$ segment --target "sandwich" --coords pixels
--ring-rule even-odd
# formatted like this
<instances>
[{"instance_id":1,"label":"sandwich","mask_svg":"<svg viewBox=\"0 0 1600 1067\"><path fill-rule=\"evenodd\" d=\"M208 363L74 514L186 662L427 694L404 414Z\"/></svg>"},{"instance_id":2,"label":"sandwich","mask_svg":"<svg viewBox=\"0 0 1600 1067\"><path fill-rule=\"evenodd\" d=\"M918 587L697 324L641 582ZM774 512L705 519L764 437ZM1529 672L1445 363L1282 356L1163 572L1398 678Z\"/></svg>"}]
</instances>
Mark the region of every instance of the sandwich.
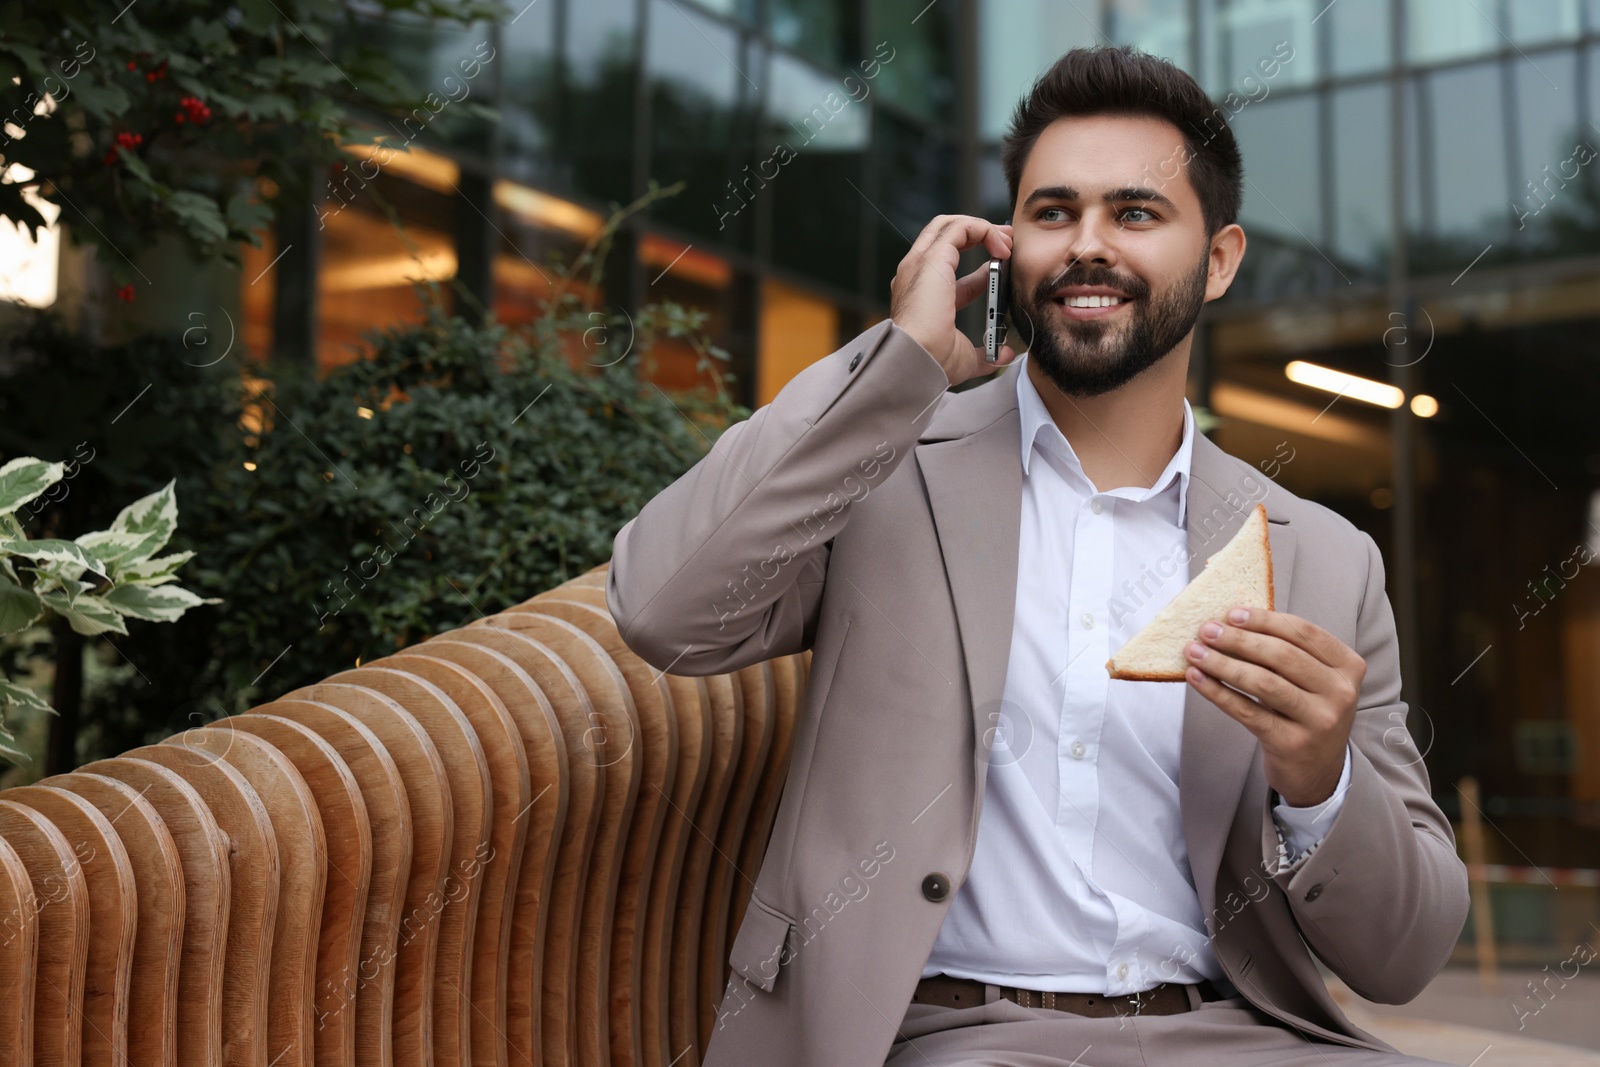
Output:
<instances>
[{"instance_id":1,"label":"sandwich","mask_svg":"<svg viewBox=\"0 0 1600 1067\"><path fill-rule=\"evenodd\" d=\"M1149 681L1183 681L1188 662L1183 651L1191 640L1197 640L1200 627L1207 620L1223 621L1227 611L1236 605L1274 610L1272 564L1265 507L1259 502L1236 535L1206 561L1205 568L1105 663L1112 679Z\"/></svg>"}]
</instances>

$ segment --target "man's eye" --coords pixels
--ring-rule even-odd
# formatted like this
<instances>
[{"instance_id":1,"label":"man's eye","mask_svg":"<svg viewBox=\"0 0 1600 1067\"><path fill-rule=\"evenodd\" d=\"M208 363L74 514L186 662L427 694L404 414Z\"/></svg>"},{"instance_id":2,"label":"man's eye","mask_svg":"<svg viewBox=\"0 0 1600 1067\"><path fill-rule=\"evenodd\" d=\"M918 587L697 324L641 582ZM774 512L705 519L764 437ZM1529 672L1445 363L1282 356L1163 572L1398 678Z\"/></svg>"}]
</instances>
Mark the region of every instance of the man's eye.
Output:
<instances>
[{"instance_id":1,"label":"man's eye","mask_svg":"<svg viewBox=\"0 0 1600 1067\"><path fill-rule=\"evenodd\" d=\"M1038 217L1043 221L1059 221L1059 218L1049 218L1048 216L1054 214L1058 216L1064 214L1064 210L1058 207L1048 207L1041 210Z\"/></svg>"},{"instance_id":2,"label":"man's eye","mask_svg":"<svg viewBox=\"0 0 1600 1067\"><path fill-rule=\"evenodd\" d=\"M1154 214L1147 209L1140 207L1133 207L1125 209L1124 216L1129 212L1136 212L1141 213L1147 216L1151 219L1155 218ZM1144 220L1132 220L1135 221L1146 221Z\"/></svg>"}]
</instances>

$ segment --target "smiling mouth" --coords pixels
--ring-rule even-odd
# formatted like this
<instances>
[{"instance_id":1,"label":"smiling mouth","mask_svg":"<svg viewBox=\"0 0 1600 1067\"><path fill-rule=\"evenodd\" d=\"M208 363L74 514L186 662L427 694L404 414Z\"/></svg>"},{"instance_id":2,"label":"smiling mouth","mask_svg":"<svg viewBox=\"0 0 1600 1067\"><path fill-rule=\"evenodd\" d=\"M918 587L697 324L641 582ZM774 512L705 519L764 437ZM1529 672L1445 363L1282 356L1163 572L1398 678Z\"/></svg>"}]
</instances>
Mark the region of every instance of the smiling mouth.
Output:
<instances>
[{"instance_id":1,"label":"smiling mouth","mask_svg":"<svg viewBox=\"0 0 1600 1067\"><path fill-rule=\"evenodd\" d=\"M1073 320L1097 319L1115 314L1118 309L1133 302L1131 298L1103 296L1059 296L1051 298L1053 303L1060 308L1066 317Z\"/></svg>"}]
</instances>

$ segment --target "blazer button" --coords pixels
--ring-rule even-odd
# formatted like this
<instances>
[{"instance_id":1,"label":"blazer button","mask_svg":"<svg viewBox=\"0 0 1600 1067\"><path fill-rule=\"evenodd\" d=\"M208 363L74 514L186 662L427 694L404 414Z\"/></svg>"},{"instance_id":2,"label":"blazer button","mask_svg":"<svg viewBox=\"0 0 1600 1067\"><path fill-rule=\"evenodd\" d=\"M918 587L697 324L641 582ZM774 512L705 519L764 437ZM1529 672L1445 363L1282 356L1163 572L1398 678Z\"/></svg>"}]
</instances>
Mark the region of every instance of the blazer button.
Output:
<instances>
[{"instance_id":1,"label":"blazer button","mask_svg":"<svg viewBox=\"0 0 1600 1067\"><path fill-rule=\"evenodd\" d=\"M849 371L854 371L860 363L863 357L859 351L851 360L848 366Z\"/></svg>"},{"instance_id":2,"label":"blazer button","mask_svg":"<svg viewBox=\"0 0 1600 1067\"><path fill-rule=\"evenodd\" d=\"M1313 885L1305 894L1304 899L1309 902L1315 900L1321 895L1323 888L1322 884L1318 883Z\"/></svg>"},{"instance_id":3,"label":"blazer button","mask_svg":"<svg viewBox=\"0 0 1600 1067\"><path fill-rule=\"evenodd\" d=\"M948 877L942 873L934 872L927 875L922 881L922 892L926 899L933 902L942 901L948 895L950 886Z\"/></svg>"}]
</instances>

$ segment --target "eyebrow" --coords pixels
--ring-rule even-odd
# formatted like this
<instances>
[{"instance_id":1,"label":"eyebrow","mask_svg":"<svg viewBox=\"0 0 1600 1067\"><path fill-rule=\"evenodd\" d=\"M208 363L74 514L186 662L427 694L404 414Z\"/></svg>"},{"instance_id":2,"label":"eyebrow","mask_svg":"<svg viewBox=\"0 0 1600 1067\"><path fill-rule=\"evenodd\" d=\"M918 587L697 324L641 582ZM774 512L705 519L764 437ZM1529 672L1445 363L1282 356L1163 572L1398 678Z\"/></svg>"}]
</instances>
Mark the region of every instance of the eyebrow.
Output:
<instances>
[{"instance_id":1,"label":"eyebrow","mask_svg":"<svg viewBox=\"0 0 1600 1067\"><path fill-rule=\"evenodd\" d=\"M1107 191L1101 199L1108 204L1129 201L1142 201L1160 204L1173 214L1179 214L1176 204L1153 188L1141 186L1125 186ZM1049 199L1071 201L1081 199L1078 190L1071 186L1051 186L1036 188L1026 199L1022 207L1027 208L1038 200Z\"/></svg>"}]
</instances>

